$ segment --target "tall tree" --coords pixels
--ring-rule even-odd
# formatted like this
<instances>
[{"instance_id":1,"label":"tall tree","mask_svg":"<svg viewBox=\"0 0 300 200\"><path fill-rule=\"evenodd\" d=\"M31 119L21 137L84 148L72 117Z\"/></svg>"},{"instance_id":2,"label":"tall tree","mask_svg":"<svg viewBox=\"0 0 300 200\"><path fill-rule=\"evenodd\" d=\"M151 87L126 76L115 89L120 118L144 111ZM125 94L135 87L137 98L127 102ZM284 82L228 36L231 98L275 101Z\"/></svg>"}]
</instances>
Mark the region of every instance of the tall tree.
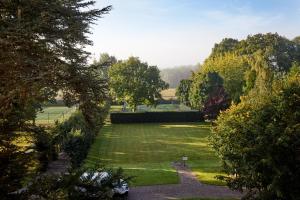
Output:
<instances>
[{"instance_id":1,"label":"tall tree","mask_svg":"<svg viewBox=\"0 0 300 200\"><path fill-rule=\"evenodd\" d=\"M206 60L201 69L202 73L215 72L221 76L223 80L223 84L225 91L229 94L230 100L236 103L240 102L240 96L243 96L244 90L246 83L246 73L251 67L246 56L241 56L234 53L225 53L222 55L216 56L212 58L212 57Z\"/></svg>"},{"instance_id":2,"label":"tall tree","mask_svg":"<svg viewBox=\"0 0 300 200\"><path fill-rule=\"evenodd\" d=\"M18 136L14 131L32 131L36 130L29 121L33 118L39 108L37 105L55 97L58 90L63 91L65 100L68 105L76 103L80 103L80 108L85 112L86 120L92 123L94 117L90 115L89 108L98 103L104 100L107 89L107 83L94 78L91 68L86 67L86 61L89 53L84 50L84 47L92 43L88 38L87 34L90 33L90 25L97 19L111 10L111 6L100 9L89 9L94 5L95 1L74 0L42 0L38 1L34 0L29 0L25 1L19 0L1 0L0 5L0 100L0 130L1 144L6 146L1 148L1 157L12 150L14 136ZM20 185L20 181L15 176L5 180L11 180L11 184L6 182L1 182L1 187L5 188L4 191L8 193L15 189L15 186ZM12 165L8 165L7 171L11 170Z\"/></svg>"},{"instance_id":3,"label":"tall tree","mask_svg":"<svg viewBox=\"0 0 300 200\"><path fill-rule=\"evenodd\" d=\"M220 44L216 44L210 56L206 59L204 63L194 76L190 92L190 99L192 106L202 109L204 109L205 101L203 101L208 96L201 89L208 73L216 72L223 80L222 84L225 90L224 92L228 94L227 103L229 105L231 101L237 104L240 100L240 96L246 95L248 93L253 89L257 89L256 92L264 92L270 90L273 81L280 79L287 73L294 62L300 62L300 50L299 46L295 41L291 41L277 34L268 33L266 34L257 34L252 36L248 36L245 40L238 41L233 39L224 39ZM218 101L210 101L214 103Z\"/></svg>"},{"instance_id":4,"label":"tall tree","mask_svg":"<svg viewBox=\"0 0 300 200\"><path fill-rule=\"evenodd\" d=\"M138 104L154 105L157 99L161 98L160 91L167 88L167 84L161 79L159 73L159 69L155 66L150 66L146 63L141 62L137 57L130 57L129 59L124 61L120 61L111 67L109 70L110 85L112 92L116 97L118 101L122 102L126 101L133 110L135 110Z\"/></svg>"},{"instance_id":5,"label":"tall tree","mask_svg":"<svg viewBox=\"0 0 300 200\"><path fill-rule=\"evenodd\" d=\"M184 80L181 80L179 85L176 90L176 95L181 103L186 104L184 105L190 106L189 95L190 88L192 83L192 80L186 79L182 79Z\"/></svg>"},{"instance_id":6,"label":"tall tree","mask_svg":"<svg viewBox=\"0 0 300 200\"><path fill-rule=\"evenodd\" d=\"M18 1L2 0L0 4L1 27L0 32L1 36L0 45L0 63L1 83L0 96L1 125L7 131L11 130L7 121L14 121L18 127L26 115L19 116L17 120L8 120L17 108L24 113L24 108L30 106L31 101L38 100L39 102L47 100L54 97L59 89L63 91L68 102L75 102L79 100L77 83L82 82L81 77L87 75L86 60L89 53L83 50L85 45L91 44L91 42L87 37L91 23L102 15L109 11L112 7L107 7L101 10L95 9L90 10L88 7L94 5L94 1L71 0L63 1L58 0L50 1L45 0L41 1Z\"/></svg>"},{"instance_id":7,"label":"tall tree","mask_svg":"<svg viewBox=\"0 0 300 200\"><path fill-rule=\"evenodd\" d=\"M300 159L299 155L300 145L300 119L299 115L300 103L300 70L299 66L295 65L289 75L282 80L275 80L272 85L272 92L268 92L264 93L253 90L237 105L233 105L219 116L213 129L211 141L214 148L220 157L225 171L229 175L220 177L226 181L232 189L245 190L245 197L242 199L267 200L298 200L300 193L300 184L299 180L300 176Z\"/></svg>"},{"instance_id":8,"label":"tall tree","mask_svg":"<svg viewBox=\"0 0 300 200\"><path fill-rule=\"evenodd\" d=\"M207 73L199 73L195 75L193 79L194 81L191 86L189 97L191 102L192 107L203 111L207 118L215 118L221 110L226 109L229 105L229 97L225 90L223 86L223 80L218 73L214 72L209 72Z\"/></svg>"},{"instance_id":9,"label":"tall tree","mask_svg":"<svg viewBox=\"0 0 300 200\"><path fill-rule=\"evenodd\" d=\"M212 50L211 57L220 56L224 55L226 53L234 51L237 46L239 42L238 40L230 38L225 38L219 43L214 45L214 48Z\"/></svg>"},{"instance_id":10,"label":"tall tree","mask_svg":"<svg viewBox=\"0 0 300 200\"><path fill-rule=\"evenodd\" d=\"M111 66L117 63L117 61L116 57L112 56L111 56L107 53L101 53L100 56L99 60L94 60L93 65L96 69L97 67L100 74L101 73L103 77L107 78L108 80L108 71Z\"/></svg>"},{"instance_id":11,"label":"tall tree","mask_svg":"<svg viewBox=\"0 0 300 200\"><path fill-rule=\"evenodd\" d=\"M300 45L300 36L298 36L294 38L293 41L294 42L299 45Z\"/></svg>"}]
</instances>

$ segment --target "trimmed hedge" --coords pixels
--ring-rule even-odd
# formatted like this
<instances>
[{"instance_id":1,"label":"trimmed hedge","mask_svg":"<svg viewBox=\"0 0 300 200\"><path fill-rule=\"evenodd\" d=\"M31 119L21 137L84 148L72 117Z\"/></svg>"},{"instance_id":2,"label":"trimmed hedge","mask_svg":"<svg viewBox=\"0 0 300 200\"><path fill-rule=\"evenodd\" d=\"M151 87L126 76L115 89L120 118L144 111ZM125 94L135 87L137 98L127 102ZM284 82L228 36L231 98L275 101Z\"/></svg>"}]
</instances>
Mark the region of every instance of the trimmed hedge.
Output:
<instances>
[{"instance_id":1,"label":"trimmed hedge","mask_svg":"<svg viewBox=\"0 0 300 200\"><path fill-rule=\"evenodd\" d=\"M203 113L198 111L188 111L184 112L153 112L133 113L111 113L110 115L111 123L145 123L166 122L199 122L204 121Z\"/></svg>"}]
</instances>

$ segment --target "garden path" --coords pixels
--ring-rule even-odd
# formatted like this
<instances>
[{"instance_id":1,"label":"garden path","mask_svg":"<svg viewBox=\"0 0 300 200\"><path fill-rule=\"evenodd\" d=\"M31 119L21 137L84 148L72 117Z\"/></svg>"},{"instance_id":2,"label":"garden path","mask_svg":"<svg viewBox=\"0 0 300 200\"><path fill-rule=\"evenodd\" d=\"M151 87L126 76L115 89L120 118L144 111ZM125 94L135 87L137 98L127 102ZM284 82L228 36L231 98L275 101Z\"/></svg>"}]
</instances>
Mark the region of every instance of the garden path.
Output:
<instances>
[{"instance_id":1,"label":"garden path","mask_svg":"<svg viewBox=\"0 0 300 200\"><path fill-rule=\"evenodd\" d=\"M66 173L71 166L70 158L69 157L65 152L60 152L58 156L58 159L49 163L47 169L46 174L62 174Z\"/></svg>"},{"instance_id":2,"label":"garden path","mask_svg":"<svg viewBox=\"0 0 300 200\"><path fill-rule=\"evenodd\" d=\"M145 186L135 187L131 188L128 196L128 200L173 200L185 198L193 198L197 197L206 198L241 198L241 193L233 191L228 188L224 186L219 186L207 185L199 182L196 177L189 168L184 166L180 163L173 163L174 168L176 169L180 178L180 184L165 185Z\"/></svg>"}]
</instances>

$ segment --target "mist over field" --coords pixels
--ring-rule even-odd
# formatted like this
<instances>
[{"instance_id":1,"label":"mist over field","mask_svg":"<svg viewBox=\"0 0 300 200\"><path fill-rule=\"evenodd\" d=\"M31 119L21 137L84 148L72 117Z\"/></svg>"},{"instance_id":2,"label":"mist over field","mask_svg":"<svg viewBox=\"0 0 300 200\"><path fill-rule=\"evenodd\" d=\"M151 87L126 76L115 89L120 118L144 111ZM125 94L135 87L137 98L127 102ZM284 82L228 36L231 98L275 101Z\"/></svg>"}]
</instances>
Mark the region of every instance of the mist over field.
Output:
<instances>
[{"instance_id":1,"label":"mist over field","mask_svg":"<svg viewBox=\"0 0 300 200\"><path fill-rule=\"evenodd\" d=\"M185 79L187 79L191 77L193 71L195 71L200 67L196 65L188 65L186 66L181 66L170 68L161 69L160 75L163 80L168 83L170 88L176 88L179 84L180 80Z\"/></svg>"}]
</instances>

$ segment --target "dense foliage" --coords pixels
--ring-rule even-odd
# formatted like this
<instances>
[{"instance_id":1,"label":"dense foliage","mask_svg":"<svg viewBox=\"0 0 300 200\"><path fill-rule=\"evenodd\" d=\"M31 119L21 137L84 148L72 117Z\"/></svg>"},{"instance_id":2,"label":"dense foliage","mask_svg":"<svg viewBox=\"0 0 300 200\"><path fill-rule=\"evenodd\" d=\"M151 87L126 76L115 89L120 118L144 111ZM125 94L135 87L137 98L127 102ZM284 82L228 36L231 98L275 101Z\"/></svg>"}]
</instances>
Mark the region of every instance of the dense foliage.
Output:
<instances>
[{"instance_id":1,"label":"dense foliage","mask_svg":"<svg viewBox=\"0 0 300 200\"><path fill-rule=\"evenodd\" d=\"M130 181L131 177L126 177L123 173L123 169L115 169L117 170L108 169L97 166L90 168L81 168L73 170L66 174L62 175L46 175L38 177L25 189L19 193L11 194L10 197L12 199L18 199L22 200L33 199L41 199L54 200L58 199L63 200L70 200L74 199L83 200L103 200L116 199L112 191L116 184L122 184L126 182ZM107 178L101 179L101 173L106 173L108 174ZM85 172L88 176L82 176Z\"/></svg>"},{"instance_id":2,"label":"dense foliage","mask_svg":"<svg viewBox=\"0 0 300 200\"><path fill-rule=\"evenodd\" d=\"M236 103L240 102L240 97L249 93L252 89L257 88L257 92L261 92L269 90L273 81L279 79L285 75L294 63L300 61L300 47L296 39L292 41L276 34L267 33L269 34L259 34L251 36L244 40L239 41L232 39L224 39L220 44L216 44L210 56L206 59L204 63L192 77L192 82L189 93L189 97L192 107L203 110L211 110L208 112L213 112L211 116L217 116L220 110L224 110L230 106L232 102ZM210 73L216 73L224 80L219 85L220 79L210 80L220 87L219 92L209 91L207 84L204 84L208 78ZM223 106L219 107L221 100L211 101L210 95L217 99L222 99ZM216 109L207 108L212 106Z\"/></svg>"},{"instance_id":3,"label":"dense foliage","mask_svg":"<svg viewBox=\"0 0 300 200\"><path fill-rule=\"evenodd\" d=\"M182 79L179 84L179 85L176 89L176 96L177 96L179 101L185 105L190 106L189 95L190 88L192 83L192 80L186 79Z\"/></svg>"},{"instance_id":4,"label":"dense foliage","mask_svg":"<svg viewBox=\"0 0 300 200\"><path fill-rule=\"evenodd\" d=\"M141 62L137 57L131 57L127 60L118 62L109 69L110 87L111 87L112 95L116 97L118 102L126 102L134 111L137 105L141 104L150 105L154 105L156 102L156 100L161 98L160 91L167 88L169 86L160 78L159 69L155 66L150 66L146 63Z\"/></svg>"},{"instance_id":5,"label":"dense foliage","mask_svg":"<svg viewBox=\"0 0 300 200\"><path fill-rule=\"evenodd\" d=\"M210 72L206 74L198 74L197 76L197 80L198 78L197 84L193 83L191 90L190 88L190 92L189 96L192 98L190 99L192 107L200 108L203 112L206 117L207 118L212 119L210 118L215 118L219 111L228 107L228 95L225 91L223 85L223 79L215 72Z\"/></svg>"},{"instance_id":6,"label":"dense foliage","mask_svg":"<svg viewBox=\"0 0 300 200\"><path fill-rule=\"evenodd\" d=\"M82 161L86 158L89 148L93 141L96 135L97 135L101 128L108 112L109 108L107 104L106 110L101 112L101 115L98 115L95 122L96 126L91 127L87 122L81 112L78 112L74 114L66 121L58 125L52 130L52 134L55 138L54 137L55 144L59 144L60 147L70 156L73 167L77 167L81 165Z\"/></svg>"},{"instance_id":7,"label":"dense foliage","mask_svg":"<svg viewBox=\"0 0 300 200\"><path fill-rule=\"evenodd\" d=\"M300 177L300 161L299 157L300 139L300 67L295 65L288 76L282 80L277 80L273 82L272 87L269 92L258 92L258 88L250 92L248 96L243 97L240 103L232 106L220 115L213 130L212 141L213 146L222 160L225 172L229 175L220 178L225 179L230 187L234 189L243 190L247 193L244 199L275 200L294 200L299 199Z\"/></svg>"},{"instance_id":8,"label":"dense foliage","mask_svg":"<svg viewBox=\"0 0 300 200\"><path fill-rule=\"evenodd\" d=\"M2 198L6 198L7 193L14 191L17 187L21 187L21 182L25 175L23 161L29 160L29 154L23 154L13 142L24 133L32 133L36 148L39 152L40 162L51 158L52 141L41 127L36 127L32 121L36 116L37 111L41 109L41 104L53 100L60 90L63 94L64 100L67 105L79 104L85 121L90 127L94 128L108 94L107 80L100 77L95 68L87 66L87 58L89 54L84 47L92 43L87 36L90 31L90 24L104 14L111 10L111 6L100 9L89 9L94 5L95 1L73 0L62 1L58 0L37 0L20 1L2 0L0 4L0 87L0 136L1 142L0 155L2 171L0 179L0 187L6 189L1 191ZM3 161L7 165L2 165Z\"/></svg>"}]
</instances>

